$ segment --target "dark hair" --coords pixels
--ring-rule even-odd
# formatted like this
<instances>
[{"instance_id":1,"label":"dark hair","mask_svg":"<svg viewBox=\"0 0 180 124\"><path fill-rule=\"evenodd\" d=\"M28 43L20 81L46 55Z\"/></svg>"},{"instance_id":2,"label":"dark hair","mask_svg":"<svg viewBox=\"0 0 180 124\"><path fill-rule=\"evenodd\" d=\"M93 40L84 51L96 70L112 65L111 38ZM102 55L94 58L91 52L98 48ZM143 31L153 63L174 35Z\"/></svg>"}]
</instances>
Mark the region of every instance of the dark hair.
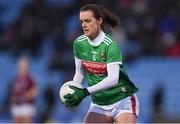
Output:
<instances>
[{"instance_id":1,"label":"dark hair","mask_svg":"<svg viewBox=\"0 0 180 124\"><path fill-rule=\"evenodd\" d=\"M87 4L83 6L80 10L80 12L83 11L88 11L88 10L93 12L95 18L97 19L102 18L102 23L101 27L103 30L107 28L109 28L107 29L111 28L113 29L119 25L119 17L105 8L104 6L95 4Z\"/></svg>"}]
</instances>

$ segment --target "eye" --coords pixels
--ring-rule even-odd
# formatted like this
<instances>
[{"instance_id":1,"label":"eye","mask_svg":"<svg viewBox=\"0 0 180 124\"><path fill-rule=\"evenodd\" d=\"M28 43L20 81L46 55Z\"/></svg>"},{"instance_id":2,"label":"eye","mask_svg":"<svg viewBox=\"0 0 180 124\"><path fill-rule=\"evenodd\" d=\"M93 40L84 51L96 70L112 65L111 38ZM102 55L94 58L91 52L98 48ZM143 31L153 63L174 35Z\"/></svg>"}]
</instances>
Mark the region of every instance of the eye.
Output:
<instances>
[{"instance_id":1,"label":"eye","mask_svg":"<svg viewBox=\"0 0 180 124\"><path fill-rule=\"evenodd\" d=\"M80 21L81 25L83 22L81 19Z\"/></svg>"},{"instance_id":2,"label":"eye","mask_svg":"<svg viewBox=\"0 0 180 124\"><path fill-rule=\"evenodd\" d=\"M89 23L92 21L89 19L87 19L86 22Z\"/></svg>"}]
</instances>

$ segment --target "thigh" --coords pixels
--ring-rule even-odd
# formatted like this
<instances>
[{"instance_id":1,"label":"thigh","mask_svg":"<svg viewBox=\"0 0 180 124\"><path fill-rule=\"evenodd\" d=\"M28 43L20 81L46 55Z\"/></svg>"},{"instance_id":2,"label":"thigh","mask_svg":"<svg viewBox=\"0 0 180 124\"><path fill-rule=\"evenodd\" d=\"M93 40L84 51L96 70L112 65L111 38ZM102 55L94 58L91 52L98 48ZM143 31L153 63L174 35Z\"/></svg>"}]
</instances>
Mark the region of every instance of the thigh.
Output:
<instances>
[{"instance_id":1,"label":"thigh","mask_svg":"<svg viewBox=\"0 0 180 124\"><path fill-rule=\"evenodd\" d=\"M16 123L21 123L22 122L22 118L18 116L14 115L13 116L13 122Z\"/></svg>"},{"instance_id":2,"label":"thigh","mask_svg":"<svg viewBox=\"0 0 180 124\"><path fill-rule=\"evenodd\" d=\"M22 122L23 123L32 123L32 117L30 116L25 116L21 119L23 119Z\"/></svg>"},{"instance_id":3,"label":"thigh","mask_svg":"<svg viewBox=\"0 0 180 124\"><path fill-rule=\"evenodd\" d=\"M89 112L89 114L88 112L85 118L83 123L87 124L88 123L113 123L113 118L109 116L102 114L93 112Z\"/></svg>"},{"instance_id":4,"label":"thigh","mask_svg":"<svg viewBox=\"0 0 180 124\"><path fill-rule=\"evenodd\" d=\"M115 122L118 123L136 123L136 120L139 113L139 104L137 96L135 94L123 100L122 101L121 103L117 105L117 113L115 115Z\"/></svg>"},{"instance_id":5,"label":"thigh","mask_svg":"<svg viewBox=\"0 0 180 124\"><path fill-rule=\"evenodd\" d=\"M123 123L121 124L125 123L129 123L134 124L136 123L136 115L132 113L123 113L121 114L116 118L115 123Z\"/></svg>"}]
</instances>

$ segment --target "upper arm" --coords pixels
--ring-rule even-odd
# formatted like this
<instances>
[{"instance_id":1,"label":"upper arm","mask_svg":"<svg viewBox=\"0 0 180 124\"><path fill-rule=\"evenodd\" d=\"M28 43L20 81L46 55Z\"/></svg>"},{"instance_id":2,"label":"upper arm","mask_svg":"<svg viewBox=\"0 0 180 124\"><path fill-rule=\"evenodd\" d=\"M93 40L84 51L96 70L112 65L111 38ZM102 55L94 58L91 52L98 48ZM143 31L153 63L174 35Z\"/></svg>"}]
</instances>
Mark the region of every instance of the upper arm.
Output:
<instances>
[{"instance_id":1,"label":"upper arm","mask_svg":"<svg viewBox=\"0 0 180 124\"><path fill-rule=\"evenodd\" d=\"M73 42L73 52L75 57L79 59L79 54L78 56L79 51L78 50L78 46L76 40Z\"/></svg>"},{"instance_id":2,"label":"upper arm","mask_svg":"<svg viewBox=\"0 0 180 124\"><path fill-rule=\"evenodd\" d=\"M75 57L75 67L76 73L83 73L83 69L82 62L81 60Z\"/></svg>"}]
</instances>

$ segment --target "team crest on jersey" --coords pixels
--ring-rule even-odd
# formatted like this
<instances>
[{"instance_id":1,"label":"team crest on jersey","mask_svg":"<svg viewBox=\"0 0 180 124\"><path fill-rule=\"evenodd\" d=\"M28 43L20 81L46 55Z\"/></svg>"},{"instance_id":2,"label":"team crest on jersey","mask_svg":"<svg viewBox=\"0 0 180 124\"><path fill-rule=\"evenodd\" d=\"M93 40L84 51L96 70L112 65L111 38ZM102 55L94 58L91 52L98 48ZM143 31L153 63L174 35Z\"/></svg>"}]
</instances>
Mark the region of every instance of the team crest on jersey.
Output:
<instances>
[{"instance_id":1,"label":"team crest on jersey","mask_svg":"<svg viewBox=\"0 0 180 124\"><path fill-rule=\"evenodd\" d=\"M103 52L102 51L100 55L101 59L101 60L105 60L105 53Z\"/></svg>"}]
</instances>

